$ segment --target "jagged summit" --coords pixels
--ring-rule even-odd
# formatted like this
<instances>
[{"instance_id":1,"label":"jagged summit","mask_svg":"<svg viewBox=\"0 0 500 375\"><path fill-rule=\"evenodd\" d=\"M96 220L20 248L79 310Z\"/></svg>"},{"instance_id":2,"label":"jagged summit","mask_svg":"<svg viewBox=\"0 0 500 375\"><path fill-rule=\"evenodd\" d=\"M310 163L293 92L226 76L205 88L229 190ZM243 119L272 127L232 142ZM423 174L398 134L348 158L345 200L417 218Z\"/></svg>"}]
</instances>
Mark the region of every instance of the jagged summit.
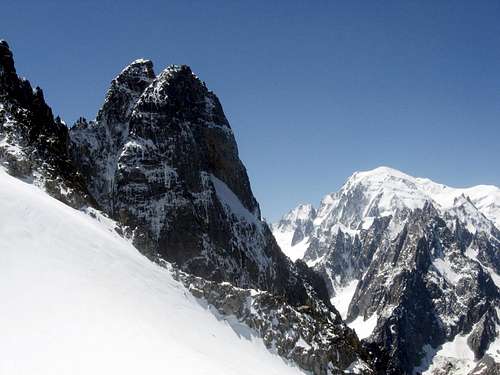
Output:
<instances>
[{"instance_id":1,"label":"jagged summit","mask_svg":"<svg viewBox=\"0 0 500 375\"><path fill-rule=\"evenodd\" d=\"M3 75L8 74L16 74L16 72L14 64L13 55L8 44L6 40L0 40L0 71Z\"/></svg>"},{"instance_id":2,"label":"jagged summit","mask_svg":"<svg viewBox=\"0 0 500 375\"><path fill-rule=\"evenodd\" d=\"M153 63L149 60L140 59L134 61L122 70L120 74L112 81L107 93L104 103L97 116L96 122L126 122L131 113L134 104L145 89L156 77L153 68ZM106 118L102 116L112 116L112 119Z\"/></svg>"},{"instance_id":3,"label":"jagged summit","mask_svg":"<svg viewBox=\"0 0 500 375\"><path fill-rule=\"evenodd\" d=\"M93 199L89 196L84 183L69 159L68 150L68 129L59 118L54 118L51 109L45 101L43 92L38 86L33 90L29 81L20 77L16 73L12 52L7 42L3 41L0 44L0 162L10 174L29 180L51 192L53 196L75 207L94 204Z\"/></svg>"},{"instance_id":4,"label":"jagged summit","mask_svg":"<svg viewBox=\"0 0 500 375\"><path fill-rule=\"evenodd\" d=\"M284 294L293 304L306 299L307 292L296 271L279 250L268 227L260 219L260 209L251 189L245 167L239 158L235 139L218 99L186 65L171 65L155 76L150 61L136 61L124 69L112 82L103 106L95 122L72 128L70 134L73 161L85 177L90 191L104 211L123 224L137 247L153 259L165 259L175 263L182 269L211 280L228 281L243 287L255 287Z\"/></svg>"},{"instance_id":5,"label":"jagged summit","mask_svg":"<svg viewBox=\"0 0 500 375\"><path fill-rule=\"evenodd\" d=\"M280 221L284 225L291 225L294 229L298 222L315 219L316 214L316 210L312 204L300 204L294 208L284 215Z\"/></svg>"},{"instance_id":6,"label":"jagged summit","mask_svg":"<svg viewBox=\"0 0 500 375\"><path fill-rule=\"evenodd\" d=\"M294 219L298 219L302 220L307 219L314 215L315 214L315 210L312 204L301 204L291 211L290 210L290 214Z\"/></svg>"},{"instance_id":7,"label":"jagged summit","mask_svg":"<svg viewBox=\"0 0 500 375\"><path fill-rule=\"evenodd\" d=\"M150 81L155 78L155 74L153 68L153 62L150 60L141 58L133 61L129 64L113 79L112 84L114 83L116 85L120 83L124 83L127 85L131 83L130 80L143 80Z\"/></svg>"},{"instance_id":8,"label":"jagged summit","mask_svg":"<svg viewBox=\"0 0 500 375\"><path fill-rule=\"evenodd\" d=\"M189 66L185 65L170 65L160 73L154 82L145 90L137 104L138 106L145 105L144 110L148 111L147 105L154 109L158 108L167 115L174 117L178 120L187 122L196 123L201 119L205 122L205 126L220 126L230 131L230 126L225 116L218 98L212 92L207 89L206 84L195 75Z\"/></svg>"},{"instance_id":9,"label":"jagged summit","mask_svg":"<svg viewBox=\"0 0 500 375\"><path fill-rule=\"evenodd\" d=\"M379 167L368 171L356 172L348 178L339 191L326 195L322 200L314 218L314 225L330 226L334 224L341 224L347 229L356 230L367 226L372 222L373 218L398 214L405 215L406 212L423 207L426 202L431 201L439 210L448 210L454 207L456 199L463 195L468 198L478 211L489 221L500 228L500 188L489 185L480 185L467 188L455 188L440 184L426 178L418 178L388 167ZM290 214L286 214L283 219L287 218Z\"/></svg>"},{"instance_id":10,"label":"jagged summit","mask_svg":"<svg viewBox=\"0 0 500 375\"><path fill-rule=\"evenodd\" d=\"M281 221L273 226L273 234L283 250L294 259L298 256L322 275L327 284L332 302L361 337L391 350L391 362L408 373L427 370L433 375L445 368L450 368L450 375L475 373L474 368L496 373L500 359L497 351L500 334L500 275L500 232L497 228L500 222L500 188L481 185L469 188L457 189L422 178L416 178L389 167L380 167L369 171L357 172L350 176L340 190L324 196L315 216L308 217L306 233L303 219L296 213L302 211L301 206L284 215ZM458 348L459 352L450 354L450 348ZM301 242L293 242L297 236Z\"/></svg>"}]
</instances>

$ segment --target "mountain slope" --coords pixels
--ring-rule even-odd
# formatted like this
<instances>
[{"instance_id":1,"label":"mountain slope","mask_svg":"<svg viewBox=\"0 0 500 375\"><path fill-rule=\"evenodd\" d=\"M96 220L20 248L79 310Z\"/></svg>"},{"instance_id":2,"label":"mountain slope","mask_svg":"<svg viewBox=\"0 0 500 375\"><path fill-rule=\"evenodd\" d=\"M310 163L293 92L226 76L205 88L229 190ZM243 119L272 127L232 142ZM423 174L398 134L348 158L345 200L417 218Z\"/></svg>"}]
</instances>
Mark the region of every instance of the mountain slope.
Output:
<instances>
[{"instance_id":1,"label":"mountain slope","mask_svg":"<svg viewBox=\"0 0 500 375\"><path fill-rule=\"evenodd\" d=\"M36 188L11 177L0 169L0 212L9 212L9 220L0 220L0 272L3 278L0 288L0 298L4 307L0 310L0 345L3 355L0 365L0 372L7 374L84 374L111 373L130 374L163 372L189 374L296 374L300 372L287 365L278 357L269 353L260 339L251 336L248 328L236 333L226 321L218 319L180 284L174 281L167 270L156 265L138 253L130 244L115 233L109 220L97 221L54 200Z\"/></svg>"},{"instance_id":2,"label":"mountain slope","mask_svg":"<svg viewBox=\"0 0 500 375\"><path fill-rule=\"evenodd\" d=\"M422 371L432 367L433 374L447 368L465 367L472 372L475 365L489 363L489 371L496 371L495 364L500 355L491 349L499 336L500 233L495 224L499 209L498 188L481 186L467 189L453 189L426 179L415 178L384 166L374 170L354 173L338 192L327 195L314 215L307 217L307 235L303 237L305 220L294 219L295 208L272 228L277 240L289 239L282 247L293 252L298 245L305 261L322 275L327 284L332 302L360 336L385 348L392 354L389 361L411 373L415 365ZM464 362L463 358L443 357L439 346L455 341L468 343L465 351L472 354L473 361ZM303 239L295 245L289 240L297 236ZM438 367L432 361L440 362Z\"/></svg>"},{"instance_id":3,"label":"mountain slope","mask_svg":"<svg viewBox=\"0 0 500 375\"><path fill-rule=\"evenodd\" d=\"M286 297L289 302L296 305L306 304L310 295L303 279L290 261L282 254L266 224L261 220L259 206L252 193L245 167L239 158L235 138L218 99L187 66L169 66L156 76L149 60L136 60L122 71L113 81L95 121L89 122L82 120L70 130L70 152L74 163L83 175L91 193L105 212L124 225L126 235L132 238L136 247L153 259L164 259L175 264L184 271L213 281L227 281L239 287L263 289Z\"/></svg>"},{"instance_id":4,"label":"mountain slope","mask_svg":"<svg viewBox=\"0 0 500 375\"><path fill-rule=\"evenodd\" d=\"M248 338L261 337L269 350L305 370L320 375L385 373L385 361L379 348L362 346L353 330L347 327L329 301L326 286L322 278L302 262L293 264L279 249L269 228L260 218L260 210L251 190L245 169L239 158L233 134L216 96L185 66L170 66L156 77L149 60L136 60L122 71L111 84L104 103L95 121L80 120L69 132L62 121L53 118L49 107L14 70L12 55L6 43L2 43L3 54L0 76L1 103L0 116L0 161L9 174L35 184L47 193L69 205L82 209L98 220L111 226L151 260L174 272L175 278L219 319L226 321L238 334ZM42 266L45 258L58 270L50 251L58 251L67 241L68 253L74 260L82 259L85 264L66 262L66 255L56 254L62 270L53 273L71 281L66 267L78 277L83 271L99 282L94 270L103 268L86 257L85 242L109 255L107 251L116 248L100 237L83 229L84 238L71 228L44 216L44 221L22 230L22 236L35 250L39 244L49 248L47 258L43 250L36 253ZM150 264L151 275L137 275L131 267L117 273L122 278L129 271L135 286L143 279L163 296L156 297L152 308L148 297L143 310L123 323L139 338L147 336L159 319L154 313L182 316L189 308L169 297L170 280L161 276L156 284L156 268ZM100 316L92 301L116 312L116 322L120 323L121 309L136 314L136 305L110 295L96 301L86 299L93 289L101 295L100 285L77 278L68 301L87 306L74 314L80 321L66 331L75 336ZM204 330L195 322L189 327L175 317L176 328L186 326L186 339L182 339L183 332L169 328L164 337L150 337L155 342L179 340L180 346L204 356L221 349L216 346L207 352L202 349L190 329ZM124 259L108 255L106 290L110 281L117 286L118 297L130 294L128 281L122 284L127 290L122 290L113 270L127 260L128 254L124 253ZM193 365L177 363L179 372L191 372L192 366L200 366L197 372L221 373L214 368L224 357L214 356L214 363L199 364L197 354L193 353ZM18 100L17 91L11 89L11 82L19 83L29 102ZM106 315L100 329L104 332L115 330L116 326ZM22 300L27 310L38 309L39 299ZM48 314L42 311L42 320L33 319L32 329L44 328L44 319ZM18 259L8 252L11 271L18 272ZM56 282L45 270L34 267L31 271ZM67 340L66 332L55 329L52 338ZM175 305L161 313L153 309L171 301ZM75 372L89 366L73 359ZM7 215L0 223L15 233ZM42 371L50 371L52 363L39 363ZM45 121L39 121L37 106L42 106ZM163 357L157 360L144 355L149 362L163 364ZM44 344L43 338L28 336L30 340ZM232 360L220 366L231 366L231 373L235 372ZM99 208L117 221L105 219ZM25 114L12 121L12 112ZM144 351L143 342L139 341L137 351ZM41 238L40 244L30 242L37 236ZM105 359L94 357L94 366ZM13 285L12 293L20 292L18 285ZM51 237L57 246L46 244ZM56 304L39 290L39 295ZM8 276L21 283L12 272ZM106 335L105 342L116 344ZM200 342L206 344L205 335Z\"/></svg>"}]
</instances>

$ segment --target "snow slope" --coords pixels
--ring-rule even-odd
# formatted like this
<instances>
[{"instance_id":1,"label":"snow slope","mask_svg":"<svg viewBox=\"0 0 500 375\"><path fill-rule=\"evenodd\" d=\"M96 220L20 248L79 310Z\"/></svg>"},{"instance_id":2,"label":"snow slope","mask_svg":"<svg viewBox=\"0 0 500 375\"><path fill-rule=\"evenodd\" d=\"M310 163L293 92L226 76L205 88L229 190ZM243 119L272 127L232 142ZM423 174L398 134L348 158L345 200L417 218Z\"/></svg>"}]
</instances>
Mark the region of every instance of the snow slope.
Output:
<instances>
[{"instance_id":1,"label":"snow slope","mask_svg":"<svg viewBox=\"0 0 500 375\"><path fill-rule=\"evenodd\" d=\"M273 234L278 244L284 253L293 261L302 258L309 245L308 240L308 233L312 228L313 220L316 215L316 211L311 204L301 204L282 217L279 223L273 224L272 227ZM301 231L301 238L296 238L295 236L297 231Z\"/></svg>"},{"instance_id":2,"label":"snow slope","mask_svg":"<svg viewBox=\"0 0 500 375\"><path fill-rule=\"evenodd\" d=\"M298 259L302 259L309 245L308 238L303 239L303 240L296 244L292 245L292 241L294 233L294 231L283 231L277 230L272 232L277 242L284 254L288 256L292 261L296 261Z\"/></svg>"},{"instance_id":3,"label":"snow slope","mask_svg":"<svg viewBox=\"0 0 500 375\"><path fill-rule=\"evenodd\" d=\"M101 217L100 222L51 198L35 187L13 178L0 169L0 276L0 298L2 305L0 312L0 374L160 374L295 374L299 372L265 349L263 342L240 329L240 337L225 320L219 320L172 278L168 271L152 263L112 230L112 222Z\"/></svg>"},{"instance_id":4,"label":"snow slope","mask_svg":"<svg viewBox=\"0 0 500 375\"><path fill-rule=\"evenodd\" d=\"M338 287L335 291L335 295L331 298L331 302L337 309L343 319L346 319L350 302L356 290L359 280L352 280L344 287Z\"/></svg>"}]
</instances>

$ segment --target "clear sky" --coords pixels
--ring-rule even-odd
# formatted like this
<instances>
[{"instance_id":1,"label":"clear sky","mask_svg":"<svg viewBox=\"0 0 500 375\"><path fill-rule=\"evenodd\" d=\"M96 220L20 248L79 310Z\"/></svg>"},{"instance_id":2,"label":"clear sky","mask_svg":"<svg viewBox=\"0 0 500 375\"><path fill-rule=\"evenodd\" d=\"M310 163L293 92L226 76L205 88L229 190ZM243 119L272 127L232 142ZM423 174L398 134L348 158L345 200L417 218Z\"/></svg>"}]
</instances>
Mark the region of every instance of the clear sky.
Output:
<instances>
[{"instance_id":1,"label":"clear sky","mask_svg":"<svg viewBox=\"0 0 500 375\"><path fill-rule=\"evenodd\" d=\"M14 53L18 72L43 88L46 98L55 112L71 123L81 115L94 119L111 79L132 60L141 57L153 59L157 73L169 64L188 64L220 98L237 138L241 157L247 167L255 194L266 217L272 221L300 202L318 203L324 194L337 190L352 172L387 165L411 174L458 187L482 183L500 185L500 1L208 1L15 1L3 0L0 13L0 36L9 42Z\"/></svg>"}]
</instances>

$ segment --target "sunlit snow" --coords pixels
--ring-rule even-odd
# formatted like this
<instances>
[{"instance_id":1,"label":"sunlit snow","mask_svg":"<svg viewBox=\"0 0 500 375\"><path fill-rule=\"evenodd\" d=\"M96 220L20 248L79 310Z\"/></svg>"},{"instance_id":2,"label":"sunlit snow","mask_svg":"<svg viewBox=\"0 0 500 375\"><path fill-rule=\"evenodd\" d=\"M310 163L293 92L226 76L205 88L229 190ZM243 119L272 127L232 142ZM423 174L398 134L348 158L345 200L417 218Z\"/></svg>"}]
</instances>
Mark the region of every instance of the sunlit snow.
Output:
<instances>
[{"instance_id":1,"label":"sunlit snow","mask_svg":"<svg viewBox=\"0 0 500 375\"><path fill-rule=\"evenodd\" d=\"M340 287L335 290L335 297L331 298L331 302L336 308L340 314L343 319L346 319L349 305L356 290L357 285L359 280L352 280L344 287Z\"/></svg>"},{"instance_id":2,"label":"sunlit snow","mask_svg":"<svg viewBox=\"0 0 500 375\"><path fill-rule=\"evenodd\" d=\"M348 324L350 328L354 329L357 335L360 339L364 339L369 337L373 332L376 326L378 318L378 315L375 313L366 320L365 321L362 315L358 316L355 320Z\"/></svg>"},{"instance_id":3,"label":"sunlit snow","mask_svg":"<svg viewBox=\"0 0 500 375\"><path fill-rule=\"evenodd\" d=\"M223 375L244 374L298 374L298 370L287 365L283 360L267 351L261 339L239 337L227 322L217 319L182 286L172 279L168 271L150 262L127 242L114 233L110 223L102 223L51 198L36 188L11 177L0 169L0 272L2 279L0 286L0 326L1 374L31 375L78 374L214 374Z\"/></svg>"}]
</instances>

